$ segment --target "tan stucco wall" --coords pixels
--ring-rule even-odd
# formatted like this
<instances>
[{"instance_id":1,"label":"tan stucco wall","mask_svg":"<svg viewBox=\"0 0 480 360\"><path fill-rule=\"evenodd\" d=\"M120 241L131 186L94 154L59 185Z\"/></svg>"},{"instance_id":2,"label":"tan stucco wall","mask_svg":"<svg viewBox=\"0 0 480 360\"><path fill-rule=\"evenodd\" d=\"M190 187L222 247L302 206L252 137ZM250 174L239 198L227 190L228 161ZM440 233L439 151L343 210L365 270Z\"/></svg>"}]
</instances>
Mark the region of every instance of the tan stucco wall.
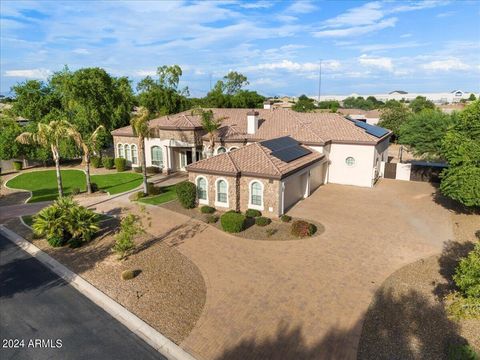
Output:
<instances>
[{"instance_id":1,"label":"tan stucco wall","mask_svg":"<svg viewBox=\"0 0 480 360\"><path fill-rule=\"evenodd\" d=\"M138 164L134 164L136 165L140 165L142 161L142 156L139 145L138 139L137 137L121 136L113 136L115 158L118 157L118 151L117 144L128 144L130 145L135 144L137 147L138 160ZM127 165L131 166L131 163Z\"/></svg>"},{"instance_id":2,"label":"tan stucco wall","mask_svg":"<svg viewBox=\"0 0 480 360\"><path fill-rule=\"evenodd\" d=\"M159 129L154 132L155 136L160 138L162 140L166 140L171 139L185 142L193 144L194 143L201 146L203 142L201 138L204 134L204 130L167 130Z\"/></svg>"}]
</instances>

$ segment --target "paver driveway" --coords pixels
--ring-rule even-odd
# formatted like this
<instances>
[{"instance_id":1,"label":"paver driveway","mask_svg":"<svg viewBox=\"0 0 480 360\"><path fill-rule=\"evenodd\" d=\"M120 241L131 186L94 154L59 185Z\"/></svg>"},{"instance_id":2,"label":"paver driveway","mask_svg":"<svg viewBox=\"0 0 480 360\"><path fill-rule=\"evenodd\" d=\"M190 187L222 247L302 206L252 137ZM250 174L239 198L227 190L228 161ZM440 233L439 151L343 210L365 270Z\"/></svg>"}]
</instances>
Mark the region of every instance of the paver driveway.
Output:
<instances>
[{"instance_id":1,"label":"paver driveway","mask_svg":"<svg viewBox=\"0 0 480 360\"><path fill-rule=\"evenodd\" d=\"M453 237L449 212L432 201L433 187L427 183L382 180L375 188L370 189L329 184L321 187L310 197L296 205L289 213L294 216L315 219L327 228L322 235L311 239L287 241L257 241L238 238L160 207L148 207L153 220L149 232L162 236L199 267L207 285L207 301L200 319L193 330L181 345L200 359L355 359L362 325L362 319L374 292L390 274L404 265L424 257L441 252L443 243ZM123 197L96 204L97 210L107 211L113 207L132 206Z\"/></svg>"}]
</instances>

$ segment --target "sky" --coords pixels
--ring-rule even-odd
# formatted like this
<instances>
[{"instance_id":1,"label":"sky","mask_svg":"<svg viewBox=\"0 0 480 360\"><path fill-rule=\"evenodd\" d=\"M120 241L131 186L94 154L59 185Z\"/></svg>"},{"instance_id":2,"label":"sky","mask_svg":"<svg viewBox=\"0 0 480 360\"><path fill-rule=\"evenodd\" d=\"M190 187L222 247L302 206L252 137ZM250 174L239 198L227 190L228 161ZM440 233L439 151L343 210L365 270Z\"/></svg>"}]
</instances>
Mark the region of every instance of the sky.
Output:
<instances>
[{"instance_id":1,"label":"sky","mask_svg":"<svg viewBox=\"0 0 480 360\"><path fill-rule=\"evenodd\" d=\"M192 96L204 96L216 81L232 70L245 74L251 84L247 87L268 96L282 95L317 94L320 60L322 76L321 94L371 94L402 90L410 92L445 92L457 89L473 92L480 91L480 1L369 1L220 1L35 1L1 0L0 5L0 93L8 95L13 84L30 79L46 80L51 74L67 65L73 70L85 67L102 67L114 76L128 76L134 85L147 75L155 76L157 66L177 64L184 70L180 86L188 86Z\"/></svg>"}]
</instances>

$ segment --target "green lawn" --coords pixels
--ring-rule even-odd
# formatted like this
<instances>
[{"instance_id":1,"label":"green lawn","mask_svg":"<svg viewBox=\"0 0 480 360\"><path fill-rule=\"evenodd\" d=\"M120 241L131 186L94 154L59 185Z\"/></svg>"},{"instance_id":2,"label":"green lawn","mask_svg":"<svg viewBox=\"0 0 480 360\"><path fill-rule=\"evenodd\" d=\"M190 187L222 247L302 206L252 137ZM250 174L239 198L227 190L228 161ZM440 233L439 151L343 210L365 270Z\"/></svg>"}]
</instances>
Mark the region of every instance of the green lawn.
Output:
<instances>
[{"instance_id":1,"label":"green lawn","mask_svg":"<svg viewBox=\"0 0 480 360\"><path fill-rule=\"evenodd\" d=\"M11 188L27 190L32 191L32 197L28 202L36 202L56 199L58 194L55 170L27 172L19 175L8 181L6 185ZM108 192L113 195L133 189L142 183L142 175L134 173L113 173L102 175L91 175L91 181L97 184L100 189ZM85 172L78 170L61 170L64 193L67 195L71 194L73 188L78 188L82 191L86 191L86 185Z\"/></svg>"},{"instance_id":2,"label":"green lawn","mask_svg":"<svg viewBox=\"0 0 480 360\"><path fill-rule=\"evenodd\" d=\"M162 193L159 195L151 196L139 199L139 203L140 202L153 205L157 205L174 200L177 198L175 187L175 185L169 185L171 186L159 187L162 189Z\"/></svg>"}]
</instances>

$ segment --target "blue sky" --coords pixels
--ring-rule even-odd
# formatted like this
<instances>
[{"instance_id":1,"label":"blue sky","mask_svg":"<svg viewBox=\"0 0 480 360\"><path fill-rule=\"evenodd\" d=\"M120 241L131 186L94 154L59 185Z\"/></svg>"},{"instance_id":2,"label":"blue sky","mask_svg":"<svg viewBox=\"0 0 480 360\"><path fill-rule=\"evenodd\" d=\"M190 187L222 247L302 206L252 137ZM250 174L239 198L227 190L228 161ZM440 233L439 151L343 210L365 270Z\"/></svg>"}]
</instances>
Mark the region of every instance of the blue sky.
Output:
<instances>
[{"instance_id":1,"label":"blue sky","mask_svg":"<svg viewBox=\"0 0 480 360\"><path fill-rule=\"evenodd\" d=\"M73 70L83 67L101 66L114 76L128 76L134 83L146 75L154 75L156 67L165 64L179 64L184 71L181 86L189 86L192 96L202 96L209 90L211 77L213 83L232 69L246 74L250 81L250 87L266 95L318 94L318 61L322 59L322 94L378 93L401 89L411 92L441 92L456 89L478 92L480 87L480 1L363 2L359 1L174 1L23 1L1 0L1 35L0 91L5 95L14 83L28 79L44 79L67 64Z\"/></svg>"}]
</instances>

